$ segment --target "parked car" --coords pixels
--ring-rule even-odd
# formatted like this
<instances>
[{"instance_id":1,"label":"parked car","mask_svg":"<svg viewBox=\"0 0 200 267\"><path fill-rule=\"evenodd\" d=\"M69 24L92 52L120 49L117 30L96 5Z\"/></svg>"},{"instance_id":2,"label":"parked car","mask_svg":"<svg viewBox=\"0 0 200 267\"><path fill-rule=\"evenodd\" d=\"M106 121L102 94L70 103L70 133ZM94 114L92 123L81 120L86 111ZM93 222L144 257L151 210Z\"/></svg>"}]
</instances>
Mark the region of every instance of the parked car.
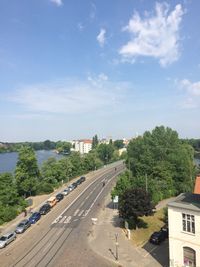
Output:
<instances>
[{"instance_id":1,"label":"parked car","mask_svg":"<svg viewBox=\"0 0 200 267\"><path fill-rule=\"evenodd\" d=\"M20 234L26 231L31 225L30 221L27 219L26 219L22 221L17 225L15 232L19 234Z\"/></svg>"},{"instance_id":2,"label":"parked car","mask_svg":"<svg viewBox=\"0 0 200 267\"><path fill-rule=\"evenodd\" d=\"M16 233L14 232L10 232L6 234L4 234L4 235L0 237L0 248L4 248L6 246L11 242L16 239Z\"/></svg>"},{"instance_id":3,"label":"parked car","mask_svg":"<svg viewBox=\"0 0 200 267\"><path fill-rule=\"evenodd\" d=\"M85 178L87 177L83 176L80 178L81 182L81 183L85 181L87 179Z\"/></svg>"},{"instance_id":4,"label":"parked car","mask_svg":"<svg viewBox=\"0 0 200 267\"><path fill-rule=\"evenodd\" d=\"M73 182L72 185L75 189L78 185L77 182Z\"/></svg>"},{"instance_id":5,"label":"parked car","mask_svg":"<svg viewBox=\"0 0 200 267\"><path fill-rule=\"evenodd\" d=\"M154 232L151 236L149 241L154 244L159 244L163 241L165 240L165 233L162 231L158 231L160 232Z\"/></svg>"},{"instance_id":6,"label":"parked car","mask_svg":"<svg viewBox=\"0 0 200 267\"><path fill-rule=\"evenodd\" d=\"M70 192L74 190L75 188L73 184L72 184L68 186L68 188Z\"/></svg>"},{"instance_id":7,"label":"parked car","mask_svg":"<svg viewBox=\"0 0 200 267\"><path fill-rule=\"evenodd\" d=\"M161 230L163 233L166 239L167 238L168 238L169 235L168 230L168 226L166 225L162 227Z\"/></svg>"},{"instance_id":8,"label":"parked car","mask_svg":"<svg viewBox=\"0 0 200 267\"><path fill-rule=\"evenodd\" d=\"M56 198L58 202L61 201L64 197L65 196L61 193L58 193L56 196Z\"/></svg>"},{"instance_id":9,"label":"parked car","mask_svg":"<svg viewBox=\"0 0 200 267\"><path fill-rule=\"evenodd\" d=\"M81 184L82 183L80 179L79 179L75 182L77 185L77 186Z\"/></svg>"},{"instance_id":10,"label":"parked car","mask_svg":"<svg viewBox=\"0 0 200 267\"><path fill-rule=\"evenodd\" d=\"M65 190L61 193L65 196L68 195L70 193L70 189L68 188L64 189Z\"/></svg>"},{"instance_id":11,"label":"parked car","mask_svg":"<svg viewBox=\"0 0 200 267\"><path fill-rule=\"evenodd\" d=\"M41 214L39 212L35 212L30 216L29 220L31 224L35 224L41 217Z\"/></svg>"},{"instance_id":12,"label":"parked car","mask_svg":"<svg viewBox=\"0 0 200 267\"><path fill-rule=\"evenodd\" d=\"M51 208L50 204L47 203L45 204L40 208L39 213L42 215L44 215L48 213L51 209Z\"/></svg>"},{"instance_id":13,"label":"parked car","mask_svg":"<svg viewBox=\"0 0 200 267\"><path fill-rule=\"evenodd\" d=\"M58 202L56 197L55 196L53 196L51 197L47 200L47 202L51 207L54 207L57 203Z\"/></svg>"}]
</instances>

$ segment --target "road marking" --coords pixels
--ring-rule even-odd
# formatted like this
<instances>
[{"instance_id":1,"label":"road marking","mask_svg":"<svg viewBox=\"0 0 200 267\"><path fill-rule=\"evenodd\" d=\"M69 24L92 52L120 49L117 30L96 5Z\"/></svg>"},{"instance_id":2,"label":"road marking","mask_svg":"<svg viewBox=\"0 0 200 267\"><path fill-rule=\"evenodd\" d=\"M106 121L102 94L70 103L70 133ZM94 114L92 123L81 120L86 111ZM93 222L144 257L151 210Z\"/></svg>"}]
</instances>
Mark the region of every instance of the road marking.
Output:
<instances>
[{"instance_id":1,"label":"road marking","mask_svg":"<svg viewBox=\"0 0 200 267\"><path fill-rule=\"evenodd\" d=\"M109 173L104 173L103 171L103 174L100 174L100 177L96 178L94 181L89 184L88 185L73 201L65 208L55 221L60 217L62 218L62 215L76 202L79 197L83 195L88 188L93 184L99 180L100 180L100 178L104 175ZM117 176L120 173L125 169L121 169L116 173L115 173L113 177L110 180ZM115 165L111 167L106 171L108 171L112 170L112 169ZM54 221L52 224L55 223Z\"/></svg>"},{"instance_id":2,"label":"road marking","mask_svg":"<svg viewBox=\"0 0 200 267\"><path fill-rule=\"evenodd\" d=\"M74 213L74 217L75 216L78 214L79 210L78 208Z\"/></svg>"},{"instance_id":3,"label":"road marking","mask_svg":"<svg viewBox=\"0 0 200 267\"><path fill-rule=\"evenodd\" d=\"M84 210L83 210L77 215L80 216L84 213Z\"/></svg>"},{"instance_id":4,"label":"road marking","mask_svg":"<svg viewBox=\"0 0 200 267\"><path fill-rule=\"evenodd\" d=\"M56 232L56 236L57 236L63 231L62 227L60 230Z\"/></svg>"},{"instance_id":5,"label":"road marking","mask_svg":"<svg viewBox=\"0 0 200 267\"><path fill-rule=\"evenodd\" d=\"M52 224L56 224L62 217L62 215L59 215L52 223Z\"/></svg>"},{"instance_id":6,"label":"road marking","mask_svg":"<svg viewBox=\"0 0 200 267\"><path fill-rule=\"evenodd\" d=\"M73 221L76 222L74 221L78 221L78 219L74 219Z\"/></svg>"},{"instance_id":7,"label":"road marking","mask_svg":"<svg viewBox=\"0 0 200 267\"><path fill-rule=\"evenodd\" d=\"M86 210L82 217L86 217L89 212L89 210Z\"/></svg>"},{"instance_id":8,"label":"road marking","mask_svg":"<svg viewBox=\"0 0 200 267\"><path fill-rule=\"evenodd\" d=\"M70 215L64 222L64 224L66 224L70 223L72 217Z\"/></svg>"},{"instance_id":9,"label":"road marking","mask_svg":"<svg viewBox=\"0 0 200 267\"><path fill-rule=\"evenodd\" d=\"M144 258L146 258L149 254L150 256L151 252L153 252L156 248L157 250L157 247L153 247L149 252L144 255Z\"/></svg>"},{"instance_id":10,"label":"road marking","mask_svg":"<svg viewBox=\"0 0 200 267\"><path fill-rule=\"evenodd\" d=\"M43 249L43 253L44 252L51 246L52 242L49 242L45 248Z\"/></svg>"},{"instance_id":11,"label":"road marking","mask_svg":"<svg viewBox=\"0 0 200 267\"><path fill-rule=\"evenodd\" d=\"M59 223L63 223L64 221L67 217L68 216L64 216L59 222Z\"/></svg>"}]
</instances>

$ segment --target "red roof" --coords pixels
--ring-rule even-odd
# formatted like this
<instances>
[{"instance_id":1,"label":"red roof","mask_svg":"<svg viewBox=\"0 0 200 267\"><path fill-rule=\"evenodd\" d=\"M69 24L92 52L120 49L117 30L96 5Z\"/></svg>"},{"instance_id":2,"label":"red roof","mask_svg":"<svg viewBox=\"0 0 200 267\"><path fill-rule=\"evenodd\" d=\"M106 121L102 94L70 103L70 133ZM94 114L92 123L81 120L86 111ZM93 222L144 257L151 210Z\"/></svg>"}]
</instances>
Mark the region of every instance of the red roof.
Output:
<instances>
[{"instance_id":1,"label":"red roof","mask_svg":"<svg viewBox=\"0 0 200 267\"><path fill-rule=\"evenodd\" d=\"M195 186L194 190L194 194L200 194L200 176L199 176L197 177L196 178Z\"/></svg>"}]
</instances>

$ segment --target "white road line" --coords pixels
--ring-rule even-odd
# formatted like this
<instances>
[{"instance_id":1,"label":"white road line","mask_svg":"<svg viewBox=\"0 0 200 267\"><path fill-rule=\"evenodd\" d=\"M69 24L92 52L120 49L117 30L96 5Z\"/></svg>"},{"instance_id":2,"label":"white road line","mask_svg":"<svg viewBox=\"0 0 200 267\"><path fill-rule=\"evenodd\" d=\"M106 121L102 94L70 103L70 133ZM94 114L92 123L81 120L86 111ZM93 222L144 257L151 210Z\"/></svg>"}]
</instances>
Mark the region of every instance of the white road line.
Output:
<instances>
[{"instance_id":1,"label":"white road line","mask_svg":"<svg viewBox=\"0 0 200 267\"><path fill-rule=\"evenodd\" d=\"M58 222L62 217L62 215L58 216L52 223L53 224L59 223Z\"/></svg>"},{"instance_id":2,"label":"white road line","mask_svg":"<svg viewBox=\"0 0 200 267\"><path fill-rule=\"evenodd\" d=\"M84 210L83 210L77 215L80 216L84 213Z\"/></svg>"},{"instance_id":3,"label":"white road line","mask_svg":"<svg viewBox=\"0 0 200 267\"><path fill-rule=\"evenodd\" d=\"M72 217L70 215L64 222L64 224L66 224L70 223Z\"/></svg>"},{"instance_id":4,"label":"white road line","mask_svg":"<svg viewBox=\"0 0 200 267\"><path fill-rule=\"evenodd\" d=\"M60 230L56 232L56 236L57 236L63 231L62 227Z\"/></svg>"},{"instance_id":5,"label":"white road line","mask_svg":"<svg viewBox=\"0 0 200 267\"><path fill-rule=\"evenodd\" d=\"M43 252L44 252L50 247L52 243L50 241L44 249L43 248Z\"/></svg>"},{"instance_id":6,"label":"white road line","mask_svg":"<svg viewBox=\"0 0 200 267\"><path fill-rule=\"evenodd\" d=\"M144 255L144 259L145 258L149 255L152 253L150 252L152 252L158 247L153 247L149 252Z\"/></svg>"},{"instance_id":7,"label":"white road line","mask_svg":"<svg viewBox=\"0 0 200 267\"><path fill-rule=\"evenodd\" d=\"M74 213L74 217L75 216L78 214L79 210L78 208Z\"/></svg>"},{"instance_id":8,"label":"white road line","mask_svg":"<svg viewBox=\"0 0 200 267\"><path fill-rule=\"evenodd\" d=\"M64 216L59 222L59 223L63 223L64 221L67 217L68 216Z\"/></svg>"},{"instance_id":9,"label":"white road line","mask_svg":"<svg viewBox=\"0 0 200 267\"><path fill-rule=\"evenodd\" d=\"M86 210L83 216L81 217L86 217L89 212L89 210Z\"/></svg>"},{"instance_id":10,"label":"white road line","mask_svg":"<svg viewBox=\"0 0 200 267\"><path fill-rule=\"evenodd\" d=\"M79 197L83 195L88 188L97 181L101 179L100 178L104 175L108 173L104 173L99 175L101 176L97 178L91 183L89 184L88 185L74 200L70 203L71 204L67 206L63 211L57 218L56 220L55 218L55 222L60 216L61 218L63 214L74 204ZM122 170L119 171L113 175L115 176L111 177L113 178L119 174L119 172L120 174ZM112 167L107 170L110 171L113 167L112 165ZM54 221L52 224L55 223Z\"/></svg>"}]
</instances>

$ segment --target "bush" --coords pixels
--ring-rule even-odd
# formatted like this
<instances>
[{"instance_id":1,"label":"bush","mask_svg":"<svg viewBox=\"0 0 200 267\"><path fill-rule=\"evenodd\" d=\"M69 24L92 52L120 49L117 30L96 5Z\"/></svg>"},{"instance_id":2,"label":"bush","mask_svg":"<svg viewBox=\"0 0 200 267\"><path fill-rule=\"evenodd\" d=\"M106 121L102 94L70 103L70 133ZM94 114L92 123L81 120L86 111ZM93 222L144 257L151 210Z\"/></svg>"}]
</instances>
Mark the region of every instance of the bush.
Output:
<instances>
[{"instance_id":1,"label":"bush","mask_svg":"<svg viewBox=\"0 0 200 267\"><path fill-rule=\"evenodd\" d=\"M36 194L39 195L52 193L54 190L53 186L50 184L46 182L43 182L39 183L36 190Z\"/></svg>"},{"instance_id":2,"label":"bush","mask_svg":"<svg viewBox=\"0 0 200 267\"><path fill-rule=\"evenodd\" d=\"M17 216L17 208L14 206L5 206L7 207L0 206L0 224L4 224L2 223L7 222L13 219Z\"/></svg>"}]
</instances>

